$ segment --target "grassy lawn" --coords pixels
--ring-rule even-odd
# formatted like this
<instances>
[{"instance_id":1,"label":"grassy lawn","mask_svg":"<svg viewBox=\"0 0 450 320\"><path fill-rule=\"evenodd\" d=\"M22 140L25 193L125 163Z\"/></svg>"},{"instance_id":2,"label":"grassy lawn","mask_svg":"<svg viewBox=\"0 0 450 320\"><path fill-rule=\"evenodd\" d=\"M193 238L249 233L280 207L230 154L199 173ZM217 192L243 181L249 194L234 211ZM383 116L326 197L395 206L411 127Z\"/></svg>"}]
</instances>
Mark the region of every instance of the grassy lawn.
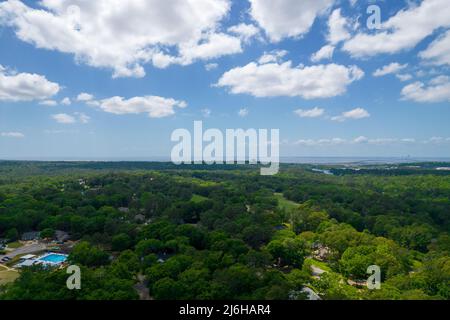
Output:
<instances>
[{"instance_id":1,"label":"grassy lawn","mask_svg":"<svg viewBox=\"0 0 450 320\"><path fill-rule=\"evenodd\" d=\"M175 177L174 179L176 182L183 183L195 184L202 187L211 187L215 186L220 185L219 183L212 181L206 181L201 179L190 177Z\"/></svg>"},{"instance_id":2,"label":"grassy lawn","mask_svg":"<svg viewBox=\"0 0 450 320\"><path fill-rule=\"evenodd\" d=\"M205 187L211 187L219 185L220 184L213 181L207 181L199 179L193 178L192 181L192 183L194 183L198 185L198 186Z\"/></svg>"},{"instance_id":3,"label":"grassy lawn","mask_svg":"<svg viewBox=\"0 0 450 320\"><path fill-rule=\"evenodd\" d=\"M194 194L191 199L192 202L196 203L200 203L204 201L208 200L208 198L204 197L203 196Z\"/></svg>"},{"instance_id":4,"label":"grassy lawn","mask_svg":"<svg viewBox=\"0 0 450 320\"><path fill-rule=\"evenodd\" d=\"M19 248L23 246L21 243L17 242L14 242L10 243L6 246L11 249L15 249Z\"/></svg>"},{"instance_id":5,"label":"grassy lawn","mask_svg":"<svg viewBox=\"0 0 450 320\"><path fill-rule=\"evenodd\" d=\"M314 266L319 268L327 272L332 272L331 268L326 263L310 258L305 259L305 261L306 265L314 265Z\"/></svg>"},{"instance_id":6,"label":"grassy lawn","mask_svg":"<svg viewBox=\"0 0 450 320\"><path fill-rule=\"evenodd\" d=\"M15 271L2 271L5 269L0 269L0 285L4 285L8 283L12 282L17 278L19 277L19 273ZM0 268L4 268L2 267L0 267Z\"/></svg>"},{"instance_id":7,"label":"grassy lawn","mask_svg":"<svg viewBox=\"0 0 450 320\"><path fill-rule=\"evenodd\" d=\"M3 285L14 281L19 275L19 273L15 271L10 271L4 266L0 265L0 285Z\"/></svg>"},{"instance_id":8,"label":"grassy lawn","mask_svg":"<svg viewBox=\"0 0 450 320\"><path fill-rule=\"evenodd\" d=\"M290 200L286 199L282 193L276 193L274 194L278 201L278 205L279 209L289 211L293 210L299 207L299 204Z\"/></svg>"}]
</instances>

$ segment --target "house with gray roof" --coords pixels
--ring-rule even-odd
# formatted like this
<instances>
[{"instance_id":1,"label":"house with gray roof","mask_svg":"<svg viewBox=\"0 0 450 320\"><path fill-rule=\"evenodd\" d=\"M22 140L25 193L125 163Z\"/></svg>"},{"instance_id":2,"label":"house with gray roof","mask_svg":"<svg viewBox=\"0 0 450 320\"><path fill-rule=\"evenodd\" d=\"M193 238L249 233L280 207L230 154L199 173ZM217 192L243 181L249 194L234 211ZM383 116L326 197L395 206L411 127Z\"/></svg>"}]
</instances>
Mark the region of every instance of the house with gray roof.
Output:
<instances>
[{"instance_id":1,"label":"house with gray roof","mask_svg":"<svg viewBox=\"0 0 450 320\"><path fill-rule=\"evenodd\" d=\"M40 239L40 232L36 232L34 231L32 232L26 232L22 234L21 240L24 241L32 241Z\"/></svg>"}]
</instances>

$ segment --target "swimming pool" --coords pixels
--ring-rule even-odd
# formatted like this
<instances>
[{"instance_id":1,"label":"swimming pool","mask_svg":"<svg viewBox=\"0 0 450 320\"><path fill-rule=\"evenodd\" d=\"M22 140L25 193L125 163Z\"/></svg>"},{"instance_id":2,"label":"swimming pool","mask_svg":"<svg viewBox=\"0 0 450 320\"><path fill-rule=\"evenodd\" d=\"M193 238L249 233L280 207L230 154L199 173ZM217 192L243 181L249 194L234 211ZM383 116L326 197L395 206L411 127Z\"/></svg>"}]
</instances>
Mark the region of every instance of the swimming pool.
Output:
<instances>
[{"instance_id":1,"label":"swimming pool","mask_svg":"<svg viewBox=\"0 0 450 320\"><path fill-rule=\"evenodd\" d=\"M60 264L64 263L67 259L67 255L57 254L49 254L39 258L38 261L40 261L44 263L55 264L57 265Z\"/></svg>"}]
</instances>

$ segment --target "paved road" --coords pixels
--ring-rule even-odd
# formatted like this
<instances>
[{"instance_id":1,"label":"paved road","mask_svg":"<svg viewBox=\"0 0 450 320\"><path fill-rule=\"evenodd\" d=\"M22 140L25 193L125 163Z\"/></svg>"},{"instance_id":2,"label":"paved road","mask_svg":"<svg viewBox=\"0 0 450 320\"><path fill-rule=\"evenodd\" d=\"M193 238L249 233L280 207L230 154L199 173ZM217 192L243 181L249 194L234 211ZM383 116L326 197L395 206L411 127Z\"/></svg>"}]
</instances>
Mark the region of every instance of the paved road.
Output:
<instances>
[{"instance_id":1,"label":"paved road","mask_svg":"<svg viewBox=\"0 0 450 320\"><path fill-rule=\"evenodd\" d=\"M5 257L12 259L17 256L20 255L24 255L36 253L41 251L45 251L48 247L44 244L43 244L35 243L37 244L26 245L6 254L7 255L0 255L0 260L1 260Z\"/></svg>"}]
</instances>

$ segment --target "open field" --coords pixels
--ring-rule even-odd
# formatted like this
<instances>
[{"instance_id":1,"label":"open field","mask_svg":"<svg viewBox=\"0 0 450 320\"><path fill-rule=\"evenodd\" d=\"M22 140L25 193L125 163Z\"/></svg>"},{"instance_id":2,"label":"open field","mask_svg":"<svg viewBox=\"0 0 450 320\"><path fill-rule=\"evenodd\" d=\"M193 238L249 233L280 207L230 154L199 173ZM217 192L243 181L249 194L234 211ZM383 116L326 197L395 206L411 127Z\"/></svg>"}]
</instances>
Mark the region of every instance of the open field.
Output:
<instances>
[{"instance_id":1,"label":"open field","mask_svg":"<svg viewBox=\"0 0 450 320\"><path fill-rule=\"evenodd\" d=\"M194 194L191 199L192 202L196 203L200 203L207 200L209 199L200 195Z\"/></svg>"},{"instance_id":2,"label":"open field","mask_svg":"<svg viewBox=\"0 0 450 320\"><path fill-rule=\"evenodd\" d=\"M275 193L275 197L276 197L278 201L278 205L280 210L284 210L289 211L295 209L299 207L299 204L290 200L286 199L282 193Z\"/></svg>"},{"instance_id":3,"label":"open field","mask_svg":"<svg viewBox=\"0 0 450 320\"><path fill-rule=\"evenodd\" d=\"M7 246L7 248L12 249L17 249L23 246L24 245L19 242L11 242L13 243L9 243Z\"/></svg>"},{"instance_id":4,"label":"open field","mask_svg":"<svg viewBox=\"0 0 450 320\"><path fill-rule=\"evenodd\" d=\"M0 285L4 285L8 283L12 282L19 277L19 273L17 271L13 271L9 269L4 266L0 265Z\"/></svg>"}]
</instances>

